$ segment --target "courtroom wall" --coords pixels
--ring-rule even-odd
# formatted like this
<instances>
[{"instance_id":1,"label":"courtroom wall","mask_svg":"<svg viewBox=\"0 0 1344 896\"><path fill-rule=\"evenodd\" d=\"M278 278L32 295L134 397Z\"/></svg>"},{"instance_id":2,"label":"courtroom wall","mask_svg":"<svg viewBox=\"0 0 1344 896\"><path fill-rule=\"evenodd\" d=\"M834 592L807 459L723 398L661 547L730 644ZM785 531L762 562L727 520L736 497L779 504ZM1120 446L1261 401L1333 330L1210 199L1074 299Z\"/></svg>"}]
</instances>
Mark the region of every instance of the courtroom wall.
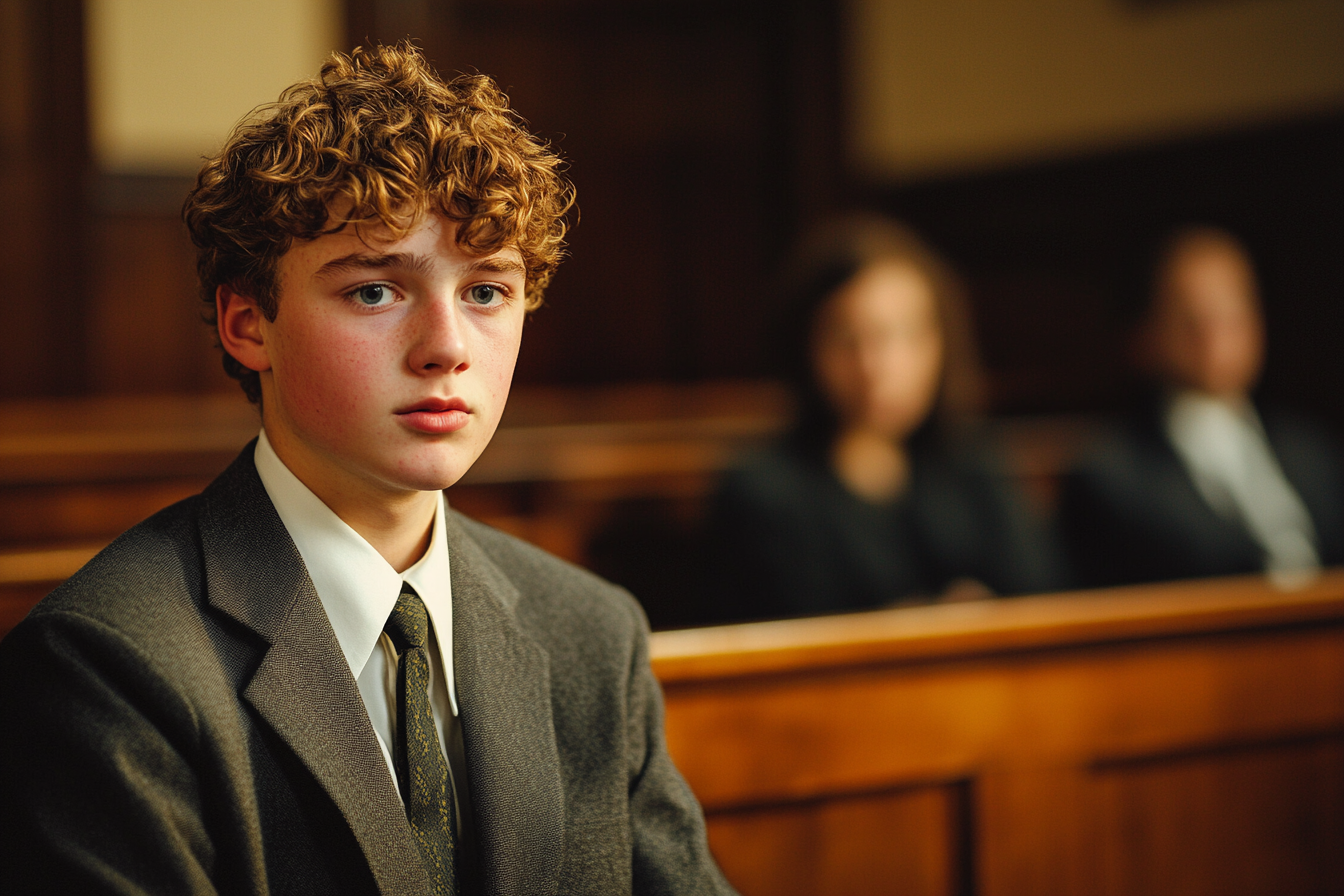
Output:
<instances>
[{"instance_id":1,"label":"courtroom wall","mask_svg":"<svg viewBox=\"0 0 1344 896\"><path fill-rule=\"evenodd\" d=\"M852 114L849 160L866 179L892 181L994 168L1021 161L1049 159L1272 122L1344 107L1344 7L1333 0L1206 2L1186 0L1035 0L1029 4L973 0L851 0L846 32L849 48L846 71Z\"/></svg>"},{"instance_id":2,"label":"courtroom wall","mask_svg":"<svg viewBox=\"0 0 1344 896\"><path fill-rule=\"evenodd\" d=\"M46 273L40 300L17 304L0 337L0 396L229 390L200 325L188 244L176 215L196 158L212 149L233 120L315 65L326 47L414 35L444 72L477 68L497 75L525 116L570 159L582 209L567 262L526 333L517 379L524 384L597 384L647 380L688 382L775 374L770 326L777 314L772 276L798 229L832 207L863 203L912 220L968 275L994 388L994 410L1007 412L1101 411L1119 406L1128 387L1115 333L1134 292L1121 282L1131 236L1192 217L1233 226L1265 263L1271 346L1266 388L1344 422L1344 390L1329 352L1344 336L1337 244L1344 240L1342 9L1332 0L1035 0L1031 3L800 0L782 7L767 2L658 4L531 0L287 0L282 4L8 0L4 7L2 200L13 210L0 241L0 268L10 283Z\"/></svg>"},{"instance_id":3,"label":"courtroom wall","mask_svg":"<svg viewBox=\"0 0 1344 896\"><path fill-rule=\"evenodd\" d=\"M340 42L340 0L85 0L89 89L90 134L95 161L103 171L195 175L201 156L216 151L233 125L252 107L276 99L281 90L297 80L313 76L321 62Z\"/></svg>"}]
</instances>

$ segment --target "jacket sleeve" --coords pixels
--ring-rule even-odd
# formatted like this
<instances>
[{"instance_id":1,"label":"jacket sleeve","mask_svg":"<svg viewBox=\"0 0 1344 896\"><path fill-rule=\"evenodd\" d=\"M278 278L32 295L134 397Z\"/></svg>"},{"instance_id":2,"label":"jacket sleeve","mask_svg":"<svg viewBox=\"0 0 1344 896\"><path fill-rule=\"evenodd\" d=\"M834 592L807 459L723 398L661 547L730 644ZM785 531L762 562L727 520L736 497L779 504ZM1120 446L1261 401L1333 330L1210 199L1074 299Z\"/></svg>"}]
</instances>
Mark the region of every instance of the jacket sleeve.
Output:
<instances>
[{"instance_id":1,"label":"jacket sleeve","mask_svg":"<svg viewBox=\"0 0 1344 896\"><path fill-rule=\"evenodd\" d=\"M630 808L633 854L633 892L639 896L735 894L709 852L702 808L667 753L663 727L663 705L661 692L649 665L647 628L641 625L631 667L629 692Z\"/></svg>"},{"instance_id":2,"label":"jacket sleeve","mask_svg":"<svg viewBox=\"0 0 1344 896\"><path fill-rule=\"evenodd\" d=\"M0 727L0 893L204 894L217 892L210 878L215 854L203 818L199 784L189 760L199 736L190 704L156 672L153 660L107 625L72 613L46 612L25 621L0 644Z\"/></svg>"}]
</instances>

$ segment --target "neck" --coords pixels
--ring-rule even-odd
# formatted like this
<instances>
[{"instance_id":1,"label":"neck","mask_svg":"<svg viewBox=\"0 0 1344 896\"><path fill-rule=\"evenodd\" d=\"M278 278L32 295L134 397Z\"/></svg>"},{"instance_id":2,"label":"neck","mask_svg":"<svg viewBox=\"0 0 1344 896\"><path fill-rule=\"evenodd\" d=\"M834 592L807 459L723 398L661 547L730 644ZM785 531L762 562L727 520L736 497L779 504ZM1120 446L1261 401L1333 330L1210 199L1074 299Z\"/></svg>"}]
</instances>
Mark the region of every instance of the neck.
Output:
<instances>
[{"instance_id":1,"label":"neck","mask_svg":"<svg viewBox=\"0 0 1344 896\"><path fill-rule=\"evenodd\" d=\"M332 503L326 496L318 495L340 518L372 545L397 572L403 572L422 558L429 546L439 493L435 492L409 492L395 500L374 504L362 501Z\"/></svg>"},{"instance_id":2,"label":"neck","mask_svg":"<svg viewBox=\"0 0 1344 896\"><path fill-rule=\"evenodd\" d=\"M853 494L873 503L884 503L894 499L904 492L909 477L909 458L902 444L877 433L864 429L850 429L841 433L833 444L831 454L831 463L839 479Z\"/></svg>"},{"instance_id":3,"label":"neck","mask_svg":"<svg viewBox=\"0 0 1344 896\"><path fill-rule=\"evenodd\" d=\"M1191 387L1172 390L1168 393L1167 398L1168 403L1186 397L1190 397L1209 402L1216 402L1235 409L1249 407L1251 403L1248 395L1243 391L1228 391L1220 392Z\"/></svg>"},{"instance_id":4,"label":"neck","mask_svg":"<svg viewBox=\"0 0 1344 896\"><path fill-rule=\"evenodd\" d=\"M268 438L275 453L291 472L334 513L362 537L399 573L414 565L428 549L440 492L424 491L388 488L350 474L346 471L315 461L308 452L297 450L282 437L278 439L268 431Z\"/></svg>"}]
</instances>

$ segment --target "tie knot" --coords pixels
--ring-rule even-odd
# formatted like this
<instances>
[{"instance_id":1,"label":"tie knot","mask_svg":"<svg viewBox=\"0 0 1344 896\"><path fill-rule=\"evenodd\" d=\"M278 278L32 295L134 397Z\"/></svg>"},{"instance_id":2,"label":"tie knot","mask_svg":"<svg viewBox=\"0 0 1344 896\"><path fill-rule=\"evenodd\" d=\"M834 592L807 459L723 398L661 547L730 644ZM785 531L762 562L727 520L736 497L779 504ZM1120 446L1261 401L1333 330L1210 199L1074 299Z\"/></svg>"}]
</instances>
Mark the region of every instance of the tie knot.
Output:
<instances>
[{"instance_id":1,"label":"tie knot","mask_svg":"<svg viewBox=\"0 0 1344 896\"><path fill-rule=\"evenodd\" d=\"M428 615L424 604L412 587L408 584L404 584L403 589L387 622L383 628L392 639L399 653L404 652L409 648L426 648L428 637Z\"/></svg>"}]
</instances>

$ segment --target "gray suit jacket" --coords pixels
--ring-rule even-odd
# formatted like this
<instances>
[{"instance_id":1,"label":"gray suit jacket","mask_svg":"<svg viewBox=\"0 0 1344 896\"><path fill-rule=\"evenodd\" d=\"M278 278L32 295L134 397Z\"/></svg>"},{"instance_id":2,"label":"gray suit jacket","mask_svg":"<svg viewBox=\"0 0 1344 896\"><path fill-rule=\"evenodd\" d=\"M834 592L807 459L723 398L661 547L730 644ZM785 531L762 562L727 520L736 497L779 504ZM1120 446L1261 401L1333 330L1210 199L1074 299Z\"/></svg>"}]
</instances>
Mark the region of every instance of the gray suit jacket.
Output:
<instances>
[{"instance_id":1,"label":"gray suit jacket","mask_svg":"<svg viewBox=\"0 0 1344 896\"><path fill-rule=\"evenodd\" d=\"M249 448L202 494L168 508L126 533L42 602L0 645L0 892L426 894L428 880L357 688L302 562L259 481ZM508 536L450 512L447 530L452 569L455 668L478 842L479 892L497 894L730 893L707 850L701 810L664 751L661 696L648 666L645 620L628 593Z\"/></svg>"}]
</instances>

